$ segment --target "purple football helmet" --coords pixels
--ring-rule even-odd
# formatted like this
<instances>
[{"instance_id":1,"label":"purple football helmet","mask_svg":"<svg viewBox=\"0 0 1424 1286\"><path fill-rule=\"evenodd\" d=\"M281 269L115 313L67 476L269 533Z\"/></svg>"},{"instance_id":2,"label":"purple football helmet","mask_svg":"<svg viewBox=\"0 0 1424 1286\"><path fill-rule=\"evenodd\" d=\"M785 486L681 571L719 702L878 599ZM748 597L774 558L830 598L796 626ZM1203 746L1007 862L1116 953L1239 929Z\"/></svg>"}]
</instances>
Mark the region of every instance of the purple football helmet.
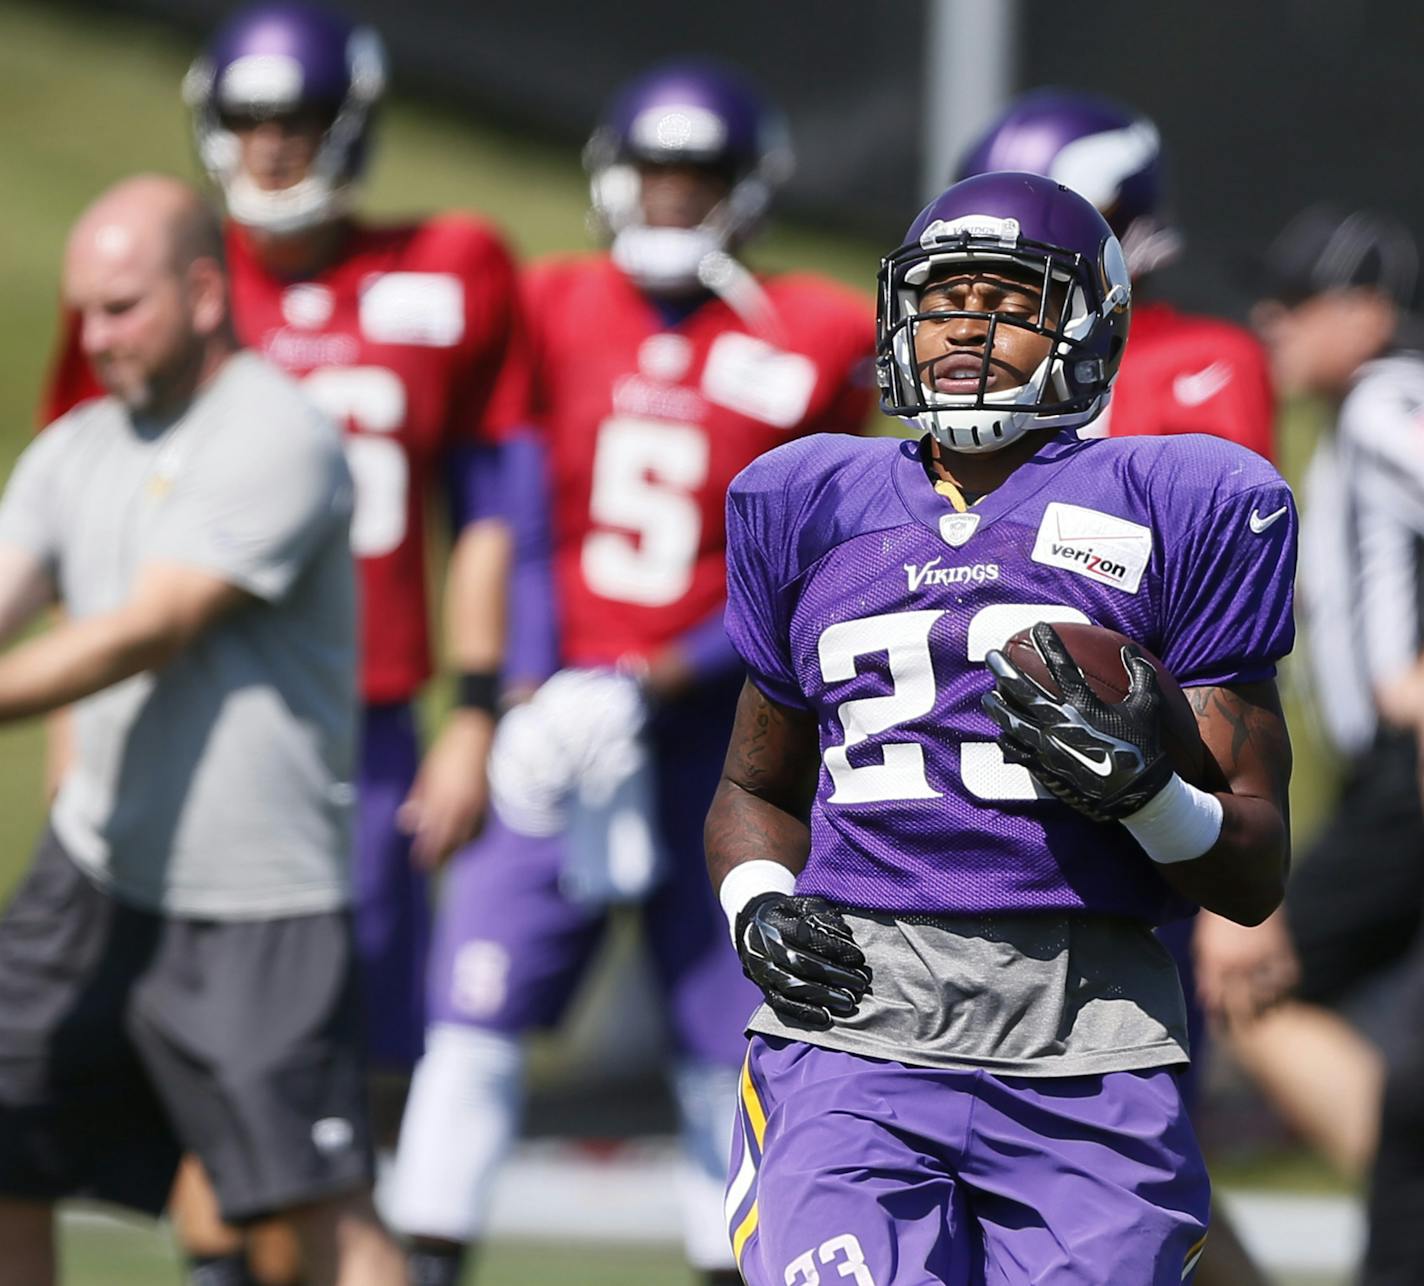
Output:
<instances>
[{"instance_id":1,"label":"purple football helmet","mask_svg":"<svg viewBox=\"0 0 1424 1286\"><path fill-rule=\"evenodd\" d=\"M330 11L299 3L261 4L241 11L220 28L186 74L182 92L191 111L199 158L214 183L221 189L230 216L241 223L283 236L331 220L347 210L366 161L373 113L387 83L382 41L372 28L359 26ZM241 167L238 137L228 125L233 118L271 118L298 111L316 111L330 120L308 175L291 187L273 192L260 188Z\"/></svg>"},{"instance_id":2,"label":"purple football helmet","mask_svg":"<svg viewBox=\"0 0 1424 1286\"><path fill-rule=\"evenodd\" d=\"M611 241L614 261L643 288L655 293L679 293L700 286L717 290L719 281L736 275L728 252L752 233L767 210L775 188L789 176L793 161L782 117L735 73L703 61L663 65L631 82L618 93L584 149L584 164L590 176L593 221ZM696 229L648 227L643 219L639 165L693 165L722 173L731 185L728 194Z\"/></svg>"},{"instance_id":3,"label":"purple football helmet","mask_svg":"<svg viewBox=\"0 0 1424 1286\"><path fill-rule=\"evenodd\" d=\"M983 453L1003 448L1030 430L1078 427L1091 421L1105 405L1126 344L1132 287L1119 242L1100 213L1072 189L1035 173L995 172L955 183L918 214L902 246L883 259L879 275L877 363L884 410L911 420L951 450ZM924 286L948 272L994 270L997 266L1029 271L1041 285L1042 299L1037 316L962 310L920 310ZM966 318L985 323L984 342L971 350L980 362L978 390L952 393L932 387L916 358L915 335L921 322ZM989 391L990 368L997 331L1005 325L1025 329L1052 339L1047 356L1022 385Z\"/></svg>"},{"instance_id":4,"label":"purple football helmet","mask_svg":"<svg viewBox=\"0 0 1424 1286\"><path fill-rule=\"evenodd\" d=\"M1042 174L1074 189L1098 207L1121 242L1132 276L1140 277L1174 259L1181 249L1181 234L1163 221L1163 158L1158 130L1150 119L1114 101L1091 94L1046 88L1018 98L985 132L959 163L957 180L993 171L1013 170Z\"/></svg>"}]
</instances>

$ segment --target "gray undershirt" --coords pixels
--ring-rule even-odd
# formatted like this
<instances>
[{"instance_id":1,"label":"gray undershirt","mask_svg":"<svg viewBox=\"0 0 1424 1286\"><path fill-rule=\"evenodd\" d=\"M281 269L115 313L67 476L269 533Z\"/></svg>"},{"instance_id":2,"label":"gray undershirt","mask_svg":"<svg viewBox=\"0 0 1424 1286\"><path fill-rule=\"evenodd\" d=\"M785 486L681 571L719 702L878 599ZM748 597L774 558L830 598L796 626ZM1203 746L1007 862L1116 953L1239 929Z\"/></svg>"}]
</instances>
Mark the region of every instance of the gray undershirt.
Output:
<instances>
[{"instance_id":1,"label":"gray undershirt","mask_svg":"<svg viewBox=\"0 0 1424 1286\"><path fill-rule=\"evenodd\" d=\"M747 1030L857 1054L916 1065L1021 1076L1073 1076L1168 1066L1188 1062L1185 1007L1176 968L1168 952L1144 923L1123 918L1052 915L936 918L930 923L899 920L889 913L849 910L842 912L872 970L872 989L851 1018L837 1019L827 1032L786 1025L764 1004L753 1014Z\"/></svg>"}]
</instances>

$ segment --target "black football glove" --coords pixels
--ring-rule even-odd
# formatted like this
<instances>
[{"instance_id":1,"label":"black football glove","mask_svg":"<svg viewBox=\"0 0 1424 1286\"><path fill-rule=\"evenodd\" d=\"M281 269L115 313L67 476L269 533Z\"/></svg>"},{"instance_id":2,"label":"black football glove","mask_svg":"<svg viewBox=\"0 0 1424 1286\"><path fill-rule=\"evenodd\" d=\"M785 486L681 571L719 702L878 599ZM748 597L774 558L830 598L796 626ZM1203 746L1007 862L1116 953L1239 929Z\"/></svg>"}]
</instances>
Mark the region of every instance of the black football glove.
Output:
<instances>
[{"instance_id":1,"label":"black football glove","mask_svg":"<svg viewBox=\"0 0 1424 1286\"><path fill-rule=\"evenodd\" d=\"M998 742L1008 762L1023 765L1054 795L1097 821L1115 821L1142 808L1171 780L1174 770L1162 747L1159 720L1162 696L1153 667L1136 647L1126 645L1121 652L1132 684L1122 703L1106 703L1095 694L1051 625L1039 622L1030 633L1063 697L1053 698L996 649L985 658L996 686L982 698L982 708L1002 729Z\"/></svg>"},{"instance_id":2,"label":"black football glove","mask_svg":"<svg viewBox=\"0 0 1424 1286\"><path fill-rule=\"evenodd\" d=\"M824 899L814 896L796 896L770 892L753 897L738 913L734 940L746 975L760 988L771 1008L784 1022L817 1029L829 1028L834 1018L852 1014L871 983L865 958L840 914Z\"/></svg>"}]
</instances>

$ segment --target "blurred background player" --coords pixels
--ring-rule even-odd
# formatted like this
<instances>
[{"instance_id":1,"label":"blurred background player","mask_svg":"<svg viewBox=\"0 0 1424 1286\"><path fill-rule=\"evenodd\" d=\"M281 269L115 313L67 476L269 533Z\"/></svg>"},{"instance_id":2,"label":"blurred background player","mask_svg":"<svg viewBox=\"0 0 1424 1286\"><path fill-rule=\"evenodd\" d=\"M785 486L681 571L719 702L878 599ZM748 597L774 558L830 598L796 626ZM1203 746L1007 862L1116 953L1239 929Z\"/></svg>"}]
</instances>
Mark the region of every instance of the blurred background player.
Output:
<instances>
[{"instance_id":1,"label":"blurred background player","mask_svg":"<svg viewBox=\"0 0 1424 1286\"><path fill-rule=\"evenodd\" d=\"M501 240L488 226L463 215L443 215L391 225L365 225L351 210L371 152L374 120L387 78L378 34L328 10L279 2L241 10L214 35L184 81L199 157L225 202L235 321L240 339L298 377L313 400L344 426L357 499L351 538L361 572L363 696L354 876L356 924L373 1069L387 1076L389 1128L393 1132L403 1083L421 1050L428 915L425 873L472 835L485 805L485 772L505 623L502 605L510 556L507 529L490 510L500 444L527 412L527 369L514 266ZM455 706L421 759L413 701L431 673L426 540L426 511L441 489L447 487L455 540L445 581L446 658L455 672ZM47 401L50 418L96 390L73 334ZM191 1228L190 1249L215 1251L227 1241L217 1230Z\"/></svg>"},{"instance_id":2,"label":"blurred background player","mask_svg":"<svg viewBox=\"0 0 1424 1286\"><path fill-rule=\"evenodd\" d=\"M1402 1158L1417 1147L1420 1112L1416 997L1408 990L1406 956L1418 933L1424 902L1424 817L1420 804L1418 738L1424 726L1424 499L1424 454L1419 445L1424 402L1424 331L1418 318L1419 262L1416 240L1397 219L1376 212L1316 206L1299 214L1270 246L1264 258L1266 299L1254 313L1283 393L1313 395L1327 405L1334 421L1318 441L1302 489L1301 604L1312 694L1323 729L1344 770L1335 807L1293 874L1285 906L1289 942L1251 941L1242 959L1241 986L1278 968L1273 958L1294 947L1301 976L1288 1002L1229 1028L1234 1052L1277 1109L1341 1171L1357 1179L1369 1170L1377 1140L1401 1144L1404 1152L1380 1157L1372 1200L1371 1271L1393 1262L1397 1275L1369 1276L1372 1283L1420 1279L1418 1188ZM1399 1064L1387 1090L1381 1135L1381 1090L1386 1060Z\"/></svg>"},{"instance_id":3,"label":"blurred background player","mask_svg":"<svg viewBox=\"0 0 1424 1286\"><path fill-rule=\"evenodd\" d=\"M1092 201L1120 239L1134 289L1132 331L1109 406L1088 431L1117 436L1198 432L1226 438L1273 460L1274 404L1266 352L1251 331L1221 319L1184 313L1153 293L1156 273L1179 257L1184 239L1167 214L1165 163L1158 130L1151 120L1121 103L1085 92L1048 88L1020 96L989 126L959 164L959 178L1004 169L1041 173L1062 182ZM1163 927L1161 934L1177 959L1187 1000L1193 1062L1182 1073L1189 1107L1195 1110L1207 1043L1203 1005L1218 1013L1225 1000L1239 1004L1244 989L1230 985L1241 966L1243 935L1263 934L1280 941L1279 914L1263 928L1244 929L1207 911ZM1217 1207L1213 1212L1213 1235L1198 1274L1202 1286L1248 1286L1263 1279L1248 1259L1229 1221ZM1288 953L1272 952L1268 956L1278 976L1253 975L1250 996L1257 1009L1277 998L1294 978ZM1247 943L1252 959L1262 958L1257 948Z\"/></svg>"},{"instance_id":4,"label":"blurred background player","mask_svg":"<svg viewBox=\"0 0 1424 1286\"><path fill-rule=\"evenodd\" d=\"M12 640L50 600L61 603L68 619L0 657L0 719L11 721L75 702L75 752L29 874L0 921L5 1001L0 1013L0 1282L31 1286L54 1281L52 1203L81 1192L158 1214L173 1184L181 1144L203 1158L225 1217L240 1222L287 1210L313 1283L367 1286L405 1281L400 1254L371 1207L372 1152L349 892L350 779L355 745L356 591L349 541L351 482L336 429L280 370L239 347L232 330L220 224L196 192L176 179L145 176L116 185L84 213L69 237L63 294L110 396L88 402L40 435L21 457L0 503L0 632Z\"/></svg>"},{"instance_id":5,"label":"blurred background player","mask_svg":"<svg viewBox=\"0 0 1424 1286\"><path fill-rule=\"evenodd\" d=\"M1100 210L1120 240L1135 290L1131 341L1110 404L1094 428L1114 436L1198 432L1227 438L1272 460L1273 401L1268 365L1260 344L1248 330L1220 319L1184 313L1153 294L1157 272L1171 264L1182 251L1182 237L1167 215L1165 167L1159 132L1151 120L1121 103L1078 91L1042 89L1020 97L989 126L960 162L958 179L999 169L1045 174L1083 194Z\"/></svg>"},{"instance_id":6,"label":"blurred background player","mask_svg":"<svg viewBox=\"0 0 1424 1286\"><path fill-rule=\"evenodd\" d=\"M750 1286L809 1286L836 1274L879 1285L1016 1281L1179 1283L1191 1279L1206 1238L1208 1183L1175 1072L1186 1059L1185 1011L1174 965L1150 929L1201 904L1251 924L1279 904L1290 859L1285 805L1291 758L1273 676L1293 637L1294 523L1287 486L1259 455L1204 436L1085 441L1077 432L1103 409L1128 337L1132 288L1118 243L1102 216L1076 192L1039 175L993 172L957 183L928 205L880 268L879 354L884 406L924 432L918 443L820 438L786 446L751 464L728 492L728 628L750 672L706 835L709 866L741 956L768 999L754 1017L726 1214ZM1166 711L1153 667L1134 647L1119 649L1132 687L1123 703L1099 702L1049 623L1093 621L1141 641L1186 685L1206 752L1194 786L1178 777L1164 750ZM997 648L1028 627L1057 691L1034 684ZM1276 515L1258 535L1249 528L1256 511Z\"/></svg>"},{"instance_id":7,"label":"blurred background player","mask_svg":"<svg viewBox=\"0 0 1424 1286\"><path fill-rule=\"evenodd\" d=\"M497 814L477 843L457 858L446 884L432 957L431 1027L401 1132L392 1203L393 1222L416 1240L411 1274L424 1286L456 1282L464 1249L481 1236L493 1179L519 1125L524 1033L558 1019L602 934L610 902L641 901L643 930L666 1000L687 1170L686 1232L689 1260L712 1281L737 1282L721 1216L721 1193L745 1020L757 998L730 948L702 866L701 821L717 778L742 668L724 633L724 492L732 477L758 453L807 431L857 432L866 418L873 325L868 307L845 290L808 275L755 276L737 257L791 163L778 114L729 70L692 64L661 67L621 91L585 149L596 222L612 242L607 254L553 259L529 270L524 290L535 347L537 415L549 456L560 671L529 703L506 714L491 765Z\"/></svg>"}]
</instances>

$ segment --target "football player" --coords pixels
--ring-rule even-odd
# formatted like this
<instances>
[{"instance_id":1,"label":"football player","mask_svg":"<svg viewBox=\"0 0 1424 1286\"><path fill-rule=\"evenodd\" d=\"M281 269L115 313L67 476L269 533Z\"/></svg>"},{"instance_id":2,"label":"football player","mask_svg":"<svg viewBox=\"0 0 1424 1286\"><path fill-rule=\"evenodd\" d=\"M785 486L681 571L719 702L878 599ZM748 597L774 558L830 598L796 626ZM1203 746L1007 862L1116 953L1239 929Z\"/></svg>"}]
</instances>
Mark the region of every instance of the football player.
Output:
<instances>
[{"instance_id":1,"label":"football player","mask_svg":"<svg viewBox=\"0 0 1424 1286\"><path fill-rule=\"evenodd\" d=\"M1206 1235L1209 1183L1178 1088L1186 1025L1175 967L1150 928L1199 904L1252 924L1279 905L1288 861L1289 745L1272 675L1290 644L1296 520L1288 487L1259 455L1210 437L1080 437L1104 407L1127 339L1132 285L1117 237L1087 200L1042 175L996 172L955 184L923 210L881 268L878 354L885 408L919 425L919 442L812 437L763 456L736 479L728 496L728 631L750 671L706 834L709 867L745 967L768 1001L753 1017L726 1209L740 1267L750 1286L807 1286L833 1272L864 1285L1022 1281L1179 1283L1191 1278ZM1136 645L1120 650L1131 693L1118 705L1095 697L1053 624L1106 625L1151 650L1186 688L1208 756L1198 782L1178 776L1164 749L1163 684ZM1000 650L1025 628L1054 682L1039 686Z\"/></svg>"},{"instance_id":2,"label":"football player","mask_svg":"<svg viewBox=\"0 0 1424 1286\"><path fill-rule=\"evenodd\" d=\"M514 265L493 229L463 214L376 225L357 219L352 210L371 152L375 118L387 78L378 34L328 10L279 2L241 10L214 35L183 83L200 160L224 199L236 326L242 340L300 378L310 397L348 429L347 453L358 492L351 536L362 574L364 716L353 883L372 1066L403 1080L421 1051L428 920L425 872L472 834L485 804L485 757L493 735L495 682L503 644L502 598L511 542L497 510L501 447L526 416L528 367ZM448 657L455 670L455 706L422 759L412 703L431 673L424 520L433 492L448 489L456 537L445 583ZM98 389L71 333L49 393L47 420Z\"/></svg>"},{"instance_id":3,"label":"football player","mask_svg":"<svg viewBox=\"0 0 1424 1286\"><path fill-rule=\"evenodd\" d=\"M868 412L874 322L867 303L812 275L757 276L738 259L790 161L778 115L734 74L708 65L675 65L649 72L619 94L586 149L595 218L610 239L607 253L557 258L531 268L524 286L535 353L537 416L549 456L560 671L528 704L506 715L491 763L496 812L483 836L450 869L432 953L431 1027L402 1127L391 1209L394 1224L417 1239L412 1277L427 1284L456 1282L466 1247L480 1238L492 1181L517 1129L525 1033L557 1021L602 934L611 902L641 902L645 937L661 981L676 1060L672 1076L687 1150L687 1247L690 1261L713 1281L736 1282L719 1209L744 1022L757 999L727 941L702 868L700 822L715 785L742 671L723 629L725 487L743 466L770 447L812 431L857 432Z\"/></svg>"},{"instance_id":4,"label":"football player","mask_svg":"<svg viewBox=\"0 0 1424 1286\"><path fill-rule=\"evenodd\" d=\"M1182 250L1182 236L1166 216L1164 163L1159 133L1152 121L1120 103L1079 91L1044 89L1022 96L989 126L960 162L957 179L1003 169L1045 174L1087 196L1105 217L1121 243L1135 293L1132 343L1115 385L1111 404L1095 427L1113 435L1201 432L1221 436L1273 459L1273 400L1267 358L1260 343L1247 329L1216 318L1183 313L1162 298L1151 296L1155 272L1173 262Z\"/></svg>"},{"instance_id":5,"label":"football player","mask_svg":"<svg viewBox=\"0 0 1424 1286\"><path fill-rule=\"evenodd\" d=\"M1165 167L1159 133L1154 122L1120 103L1081 91L1042 89L1020 97L989 125L961 161L958 178L1004 169L1038 172L1068 185L1093 202L1120 240L1134 289L1133 336L1114 386L1111 404L1096 420L1094 430L1115 435L1202 432L1229 439L1273 460L1273 396L1266 350L1250 331L1220 319L1183 313L1161 297L1151 297L1157 271L1175 261L1182 249L1182 234L1165 215ZM1221 1017L1260 1011L1279 1000L1295 977L1295 960L1279 913L1250 932L1208 913L1162 926L1162 936L1177 961L1187 1001L1192 1063L1183 1078L1184 1095L1193 1111L1208 1038L1206 1008ZM1243 1286L1262 1281L1227 1219L1216 1213L1212 1246L1199 1274L1201 1286L1213 1281Z\"/></svg>"}]
</instances>

